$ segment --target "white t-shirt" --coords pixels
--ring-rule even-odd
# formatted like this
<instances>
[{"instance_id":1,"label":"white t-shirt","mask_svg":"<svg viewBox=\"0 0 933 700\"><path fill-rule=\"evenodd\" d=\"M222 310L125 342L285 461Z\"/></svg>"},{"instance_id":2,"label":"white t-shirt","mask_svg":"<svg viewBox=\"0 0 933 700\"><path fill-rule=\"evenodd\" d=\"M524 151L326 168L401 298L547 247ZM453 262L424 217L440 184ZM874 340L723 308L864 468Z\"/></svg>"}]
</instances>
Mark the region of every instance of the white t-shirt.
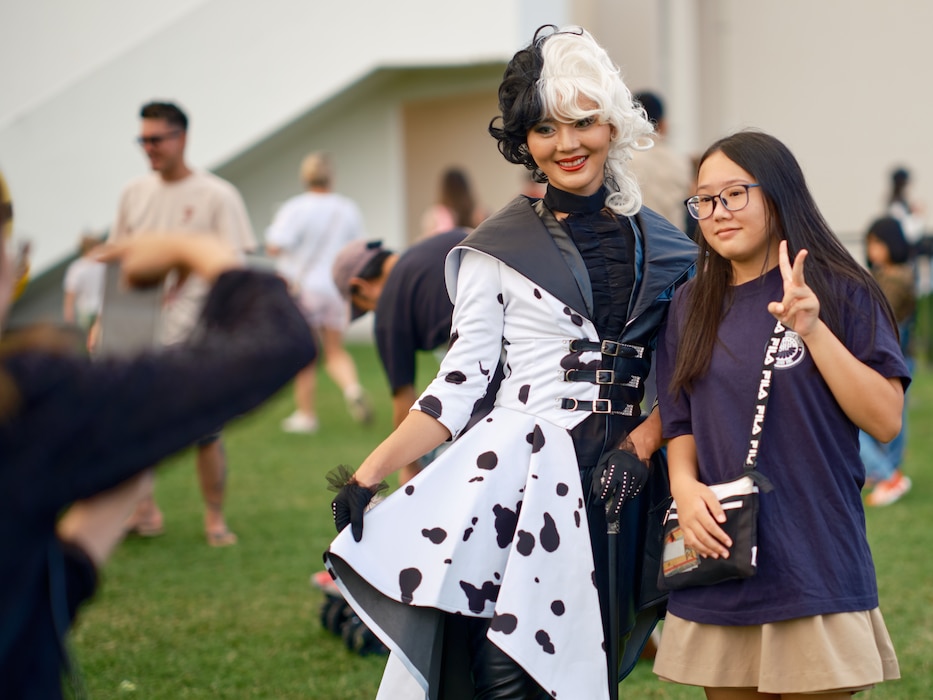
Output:
<instances>
[{"instance_id":1,"label":"white t-shirt","mask_svg":"<svg viewBox=\"0 0 933 700\"><path fill-rule=\"evenodd\" d=\"M121 195L116 218L111 229L109 240L114 241L139 233L182 232L186 231L215 234L243 253L256 249L256 242L245 206L239 193L232 184L208 172L196 170L180 181L165 182L158 173L151 173L133 180L125 187ZM203 279L190 277L180 289L174 289L171 282L167 282L167 292L162 314L161 340L165 344L181 342L186 338L195 325L209 287Z\"/></svg>"},{"instance_id":2,"label":"white t-shirt","mask_svg":"<svg viewBox=\"0 0 933 700\"><path fill-rule=\"evenodd\" d=\"M332 279L332 267L337 254L347 243L365 236L362 216L356 204L348 198L336 193L306 192L288 200L282 205L265 234L266 243L281 249L277 264L278 271L288 280L299 287L303 293L341 299Z\"/></svg>"},{"instance_id":3,"label":"white t-shirt","mask_svg":"<svg viewBox=\"0 0 933 700\"><path fill-rule=\"evenodd\" d=\"M73 261L66 270L63 286L65 292L74 294L75 321L82 327L87 327L90 321L99 314L103 297L105 264L87 257L82 256Z\"/></svg>"}]
</instances>

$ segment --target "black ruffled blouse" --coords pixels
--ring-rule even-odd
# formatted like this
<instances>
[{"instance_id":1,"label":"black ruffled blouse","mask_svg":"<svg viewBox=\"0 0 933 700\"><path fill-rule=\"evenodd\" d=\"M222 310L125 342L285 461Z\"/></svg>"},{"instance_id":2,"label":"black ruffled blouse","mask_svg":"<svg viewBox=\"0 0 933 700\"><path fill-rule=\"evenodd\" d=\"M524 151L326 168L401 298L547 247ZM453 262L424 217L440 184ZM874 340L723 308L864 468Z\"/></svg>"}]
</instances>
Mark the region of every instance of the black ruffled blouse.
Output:
<instances>
[{"instance_id":1,"label":"black ruffled blouse","mask_svg":"<svg viewBox=\"0 0 933 700\"><path fill-rule=\"evenodd\" d=\"M635 255L634 232L627 217L618 217L604 206L607 193L605 188L590 196L577 195L556 188L549 184L544 199L544 204L553 211L569 214L560 223L567 230L583 259L590 278L593 296L593 321L601 338L616 339L621 335L628 316L628 303L633 289L635 277L634 259Z\"/></svg>"}]
</instances>

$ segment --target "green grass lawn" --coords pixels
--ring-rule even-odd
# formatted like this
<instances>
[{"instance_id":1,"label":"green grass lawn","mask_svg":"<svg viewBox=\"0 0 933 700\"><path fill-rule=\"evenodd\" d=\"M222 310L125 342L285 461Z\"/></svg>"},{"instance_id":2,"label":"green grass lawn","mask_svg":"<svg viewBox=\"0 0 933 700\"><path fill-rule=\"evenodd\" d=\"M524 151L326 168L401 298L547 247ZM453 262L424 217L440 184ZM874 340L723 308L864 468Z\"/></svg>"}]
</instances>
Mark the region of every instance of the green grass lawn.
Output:
<instances>
[{"instance_id":1,"label":"green grass lawn","mask_svg":"<svg viewBox=\"0 0 933 700\"><path fill-rule=\"evenodd\" d=\"M309 575L321 567L321 555L334 535L324 474L340 462L355 466L391 430L391 413L385 382L372 346L351 346L363 380L375 401L378 417L371 427L353 424L334 385L322 377L319 392L321 431L313 436L283 434L277 425L293 408L290 390L283 391L259 411L232 424L226 433L230 470L227 516L240 541L237 547L210 549L203 540L202 511L191 453L183 453L164 464L157 482L157 496L166 518L166 535L151 540L131 539L123 543L105 570L99 594L78 619L72 642L91 698L239 698L361 700L375 696L385 658L350 653L339 638L322 629L317 618L323 595L309 586ZM868 512L868 528L877 567L882 609L899 655L903 679L873 690L871 700L933 698L933 466L933 373L921 367L910 393L910 433L906 472L913 478L914 490L898 504ZM627 698L703 698L702 690L658 682L644 660L621 688ZM431 356L425 356L419 382L433 373Z\"/></svg>"}]
</instances>

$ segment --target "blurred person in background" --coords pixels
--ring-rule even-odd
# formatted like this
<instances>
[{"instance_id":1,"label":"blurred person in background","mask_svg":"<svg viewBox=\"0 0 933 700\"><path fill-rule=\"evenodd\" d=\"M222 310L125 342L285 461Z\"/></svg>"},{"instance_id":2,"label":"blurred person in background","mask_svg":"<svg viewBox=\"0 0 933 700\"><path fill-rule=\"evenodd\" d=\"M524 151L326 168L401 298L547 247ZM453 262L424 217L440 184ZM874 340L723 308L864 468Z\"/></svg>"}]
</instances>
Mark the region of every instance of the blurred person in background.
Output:
<instances>
[{"instance_id":1,"label":"blurred person in background","mask_svg":"<svg viewBox=\"0 0 933 700\"><path fill-rule=\"evenodd\" d=\"M663 102L657 94L647 91L634 94L633 99L644 109L648 119L655 127L655 131L649 138L653 147L634 151L630 166L638 181L642 192L644 205L658 213L680 229L685 231L687 215L682 202L692 194L693 169L689 158L674 151L666 141L667 127Z\"/></svg>"},{"instance_id":2,"label":"blurred person in background","mask_svg":"<svg viewBox=\"0 0 933 700\"><path fill-rule=\"evenodd\" d=\"M63 318L66 323L74 324L86 332L90 329L99 315L103 299L106 266L90 254L103 242L100 238L86 233L81 238L79 244L79 256L68 265L63 282Z\"/></svg>"},{"instance_id":3,"label":"blurred person in background","mask_svg":"<svg viewBox=\"0 0 933 700\"><path fill-rule=\"evenodd\" d=\"M81 696L83 690L66 652L68 631L82 603L92 597L99 583L100 570L125 532L125 522L151 480L150 465L191 443L212 428L252 409L285 384L315 354L311 336L281 281L271 274L245 270L235 248L217 238L187 233L139 236L97 250L100 261L119 262L127 286L152 286L172 270L201 277L209 291L198 325L210 331L195 334L190 342L130 359L91 358L74 345L72 335L45 326L21 328L0 338L0 613L0 697L21 700L54 700L62 697L62 673L69 675L70 696ZM4 236L0 238L0 326L19 279ZM12 212L0 174L0 226L5 227Z\"/></svg>"},{"instance_id":4,"label":"blurred person in background","mask_svg":"<svg viewBox=\"0 0 933 700\"><path fill-rule=\"evenodd\" d=\"M108 240L116 243L138 235L168 231L209 234L227 242L242 256L257 246L242 198L234 186L211 173L190 167L185 160L189 118L175 103L151 102L140 108L140 133L136 140L149 161L151 172L133 180L124 187ZM228 528L223 509L226 494L227 460L221 436L222 425L218 424L196 442L196 461L199 483L205 506L204 527L207 544L220 547L236 544L237 536ZM208 292L208 283L194 275L185 279L175 278L167 280L161 316L160 344L167 347L190 339ZM150 480L150 488L127 524L129 530L141 536L155 536L164 532L163 514L156 503Z\"/></svg>"},{"instance_id":5,"label":"blurred person in background","mask_svg":"<svg viewBox=\"0 0 933 700\"><path fill-rule=\"evenodd\" d=\"M905 238L912 245L916 244L925 233L924 208L922 204L916 201L910 196L911 180L910 171L903 167L898 167L891 174L891 187L887 205L887 214L899 221Z\"/></svg>"},{"instance_id":6,"label":"blurred person in background","mask_svg":"<svg viewBox=\"0 0 933 700\"><path fill-rule=\"evenodd\" d=\"M904 235L900 222L895 217L884 217L872 223L865 237L866 255L869 269L891 306L897 322L901 348L909 369L913 373L912 338L917 300L913 268L910 263L910 245ZM911 479L902 473L907 434L907 402L905 398L901 432L888 443L882 443L864 431L860 431L860 455L866 469L866 487L869 491L865 499L866 506L883 506L896 502L912 488Z\"/></svg>"},{"instance_id":7,"label":"blurred person in background","mask_svg":"<svg viewBox=\"0 0 933 700\"><path fill-rule=\"evenodd\" d=\"M325 371L342 391L349 414L358 422L368 424L373 420L372 406L359 380L355 362L344 346L344 333L348 325L347 304L334 285L331 270L338 252L349 242L366 236L362 216L356 204L348 198L333 191L334 170L331 157L323 152L312 152L302 161L299 174L306 191L288 200L281 206L265 234L265 251L277 259L277 270L289 283L295 297L318 341L323 355ZM316 361L301 371L296 378L294 388L296 410L281 423L285 432L313 434L320 428L316 407L317 367Z\"/></svg>"},{"instance_id":8,"label":"blurred person in background","mask_svg":"<svg viewBox=\"0 0 933 700\"><path fill-rule=\"evenodd\" d=\"M423 238L459 228L473 229L488 215L477 202L467 175L462 169L453 167L445 171L440 180L437 201L422 215L421 228L421 237Z\"/></svg>"}]
</instances>

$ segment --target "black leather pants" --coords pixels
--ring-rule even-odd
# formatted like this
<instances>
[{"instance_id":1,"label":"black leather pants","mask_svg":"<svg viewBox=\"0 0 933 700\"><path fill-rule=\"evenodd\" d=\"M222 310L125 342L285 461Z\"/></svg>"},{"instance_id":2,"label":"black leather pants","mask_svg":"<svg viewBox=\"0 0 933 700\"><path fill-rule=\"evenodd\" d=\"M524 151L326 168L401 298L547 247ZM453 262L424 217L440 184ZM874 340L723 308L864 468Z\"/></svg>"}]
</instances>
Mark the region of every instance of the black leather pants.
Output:
<instances>
[{"instance_id":1,"label":"black leather pants","mask_svg":"<svg viewBox=\"0 0 933 700\"><path fill-rule=\"evenodd\" d=\"M546 700L550 697L521 667L489 640L486 636L490 620L484 619L459 617L454 624L463 627L463 632L468 636L471 659L470 664L474 688L473 700Z\"/></svg>"}]
</instances>

